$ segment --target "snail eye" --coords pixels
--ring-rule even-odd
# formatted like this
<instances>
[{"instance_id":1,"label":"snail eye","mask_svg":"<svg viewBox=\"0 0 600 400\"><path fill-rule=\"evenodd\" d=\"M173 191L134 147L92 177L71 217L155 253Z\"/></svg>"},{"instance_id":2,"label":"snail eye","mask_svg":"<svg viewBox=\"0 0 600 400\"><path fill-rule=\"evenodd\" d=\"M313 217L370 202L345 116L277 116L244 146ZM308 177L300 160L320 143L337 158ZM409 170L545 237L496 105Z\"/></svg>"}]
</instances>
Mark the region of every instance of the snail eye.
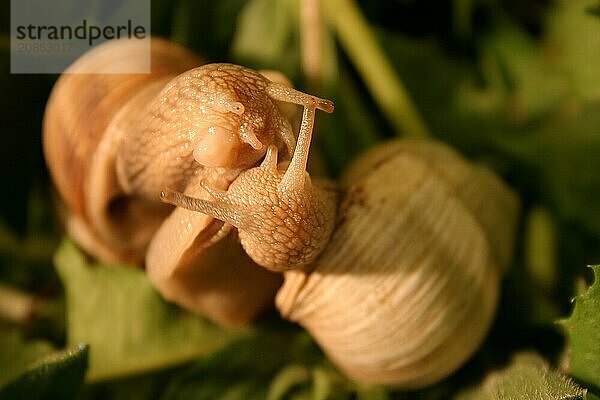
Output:
<instances>
[{"instance_id":1,"label":"snail eye","mask_svg":"<svg viewBox=\"0 0 600 400\"><path fill-rule=\"evenodd\" d=\"M229 112L238 115L244 114L245 110L245 106L241 102L237 101L232 101L228 99L223 99L217 97L214 102L214 106L218 111L223 112Z\"/></svg>"},{"instance_id":2,"label":"snail eye","mask_svg":"<svg viewBox=\"0 0 600 400\"><path fill-rule=\"evenodd\" d=\"M193 151L193 157L199 163L207 167L230 167L237 164L237 158L239 142L236 136L231 130L217 126L207 127L205 132L200 137Z\"/></svg>"},{"instance_id":3,"label":"snail eye","mask_svg":"<svg viewBox=\"0 0 600 400\"><path fill-rule=\"evenodd\" d=\"M229 111L233 112L234 114L241 115L245 112L245 108L243 104L239 102L231 102L229 105Z\"/></svg>"}]
</instances>

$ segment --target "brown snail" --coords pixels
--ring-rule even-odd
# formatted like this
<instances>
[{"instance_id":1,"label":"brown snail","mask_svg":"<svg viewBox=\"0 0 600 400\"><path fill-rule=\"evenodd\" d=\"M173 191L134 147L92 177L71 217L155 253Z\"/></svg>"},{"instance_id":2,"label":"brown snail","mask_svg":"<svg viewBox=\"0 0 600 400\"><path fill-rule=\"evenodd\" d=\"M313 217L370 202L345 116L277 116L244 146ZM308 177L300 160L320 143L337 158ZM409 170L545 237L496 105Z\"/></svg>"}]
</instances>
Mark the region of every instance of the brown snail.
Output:
<instances>
[{"instance_id":1,"label":"brown snail","mask_svg":"<svg viewBox=\"0 0 600 400\"><path fill-rule=\"evenodd\" d=\"M86 122L85 112L65 113L80 101L92 108L103 106L103 93L111 93L121 85L132 85L126 77L108 79L112 83L99 86L103 76L61 77L53 93L46 113L45 148L50 169L70 212L71 235L95 255L109 259L140 259L146 254L146 267L151 280L165 297L223 324L246 323L270 302L280 282L277 275L258 266L284 273L284 283L277 293L276 306L284 317L305 326L334 362L350 376L359 380L409 388L421 387L445 377L461 365L480 345L493 319L502 273L510 261L518 203L511 191L490 171L469 163L445 145L432 141L395 141L372 150L350 167L340 188L314 180L305 172L316 108L331 112L333 103L294 90L245 68L229 65L211 65L190 70L198 61L181 49L158 40L152 58L166 57L169 73L157 72L123 91L127 98L117 97L109 112L87 118L104 118L89 142L79 145L88 153L72 155L69 147L87 139L70 128ZM275 100L303 105L304 113L297 138ZM105 45L106 53L90 53L77 62L102 62L98 58L119 54L117 42ZM150 216L145 226L123 225ZM157 200L162 192L162 200L179 206L172 210ZM93 80L92 90L83 90L85 79ZM164 164L162 157L173 156L174 164ZM81 204L69 198L73 190ZM199 132L210 136L198 141ZM75 165L73 160L91 161Z\"/></svg>"},{"instance_id":2,"label":"brown snail","mask_svg":"<svg viewBox=\"0 0 600 400\"><path fill-rule=\"evenodd\" d=\"M455 370L479 347L493 319L501 277L511 259L513 234L518 206L516 198L501 181L486 169L472 165L445 145L431 141L398 140L371 150L349 168L345 178L347 186L332 239L310 271L289 271L277 296L277 306L284 317L298 322L308 330L331 358L349 375L361 380L409 388L419 388L438 381Z\"/></svg>"},{"instance_id":3,"label":"brown snail","mask_svg":"<svg viewBox=\"0 0 600 400\"><path fill-rule=\"evenodd\" d=\"M332 103L299 92L249 69L229 64L211 64L198 67L201 63L197 57L172 43L154 38L151 48L152 74L77 74L78 70L113 71L115 63L137 63L144 48L131 41L114 41L93 49L72 65L58 81L48 102L44 124L44 149L50 171L67 209L66 227L70 235L90 253L106 261L145 262L149 275L164 296L223 324L233 325L245 323L270 304L281 278L260 268L245 255L229 225L209 217L182 209L174 210L159 201L159 191L168 188L196 196L210 196L203 186L210 187L213 194L225 189L243 171L257 164L269 150L276 159L276 148L289 160L296 143L289 121L278 108L276 100L306 103L331 111ZM295 185L305 186L304 166L310 140L308 136L305 148L292 163L300 173L288 174L287 182L293 192ZM324 236L331 232L331 227L324 229ZM302 129L310 136L312 129Z\"/></svg>"}]
</instances>

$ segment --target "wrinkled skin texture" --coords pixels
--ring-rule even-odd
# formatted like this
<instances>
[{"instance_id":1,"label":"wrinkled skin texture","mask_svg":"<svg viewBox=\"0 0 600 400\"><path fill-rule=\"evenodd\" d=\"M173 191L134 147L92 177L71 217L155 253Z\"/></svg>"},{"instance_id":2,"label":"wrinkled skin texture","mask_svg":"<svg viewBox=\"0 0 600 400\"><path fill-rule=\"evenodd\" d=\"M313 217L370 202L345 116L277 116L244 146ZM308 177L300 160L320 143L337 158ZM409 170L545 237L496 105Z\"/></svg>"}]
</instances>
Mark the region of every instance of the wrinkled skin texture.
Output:
<instances>
[{"instance_id":1,"label":"wrinkled skin texture","mask_svg":"<svg viewBox=\"0 0 600 400\"><path fill-rule=\"evenodd\" d=\"M277 165L277 152L274 146L268 148L263 164L243 172L232 183L227 191L223 191L205 187L214 199L210 201L189 197L170 191L162 194L171 202L180 206L207 214L226 222L238 228L240 240L245 250L256 263L271 270L280 271L307 266L313 262L326 245L333 229L335 210L335 192L313 185L307 175L302 176L303 182L296 187L284 189L281 184L285 171L284 167Z\"/></svg>"},{"instance_id":2,"label":"wrinkled skin texture","mask_svg":"<svg viewBox=\"0 0 600 400\"><path fill-rule=\"evenodd\" d=\"M206 215L180 208L175 209L159 201L159 193L167 187L209 201L215 200L201 185L205 184L217 190L226 191L243 171L256 167L271 146L278 150L284 166L295 153L296 139L289 122L289 109L282 112L281 102L306 105L308 98L322 108L332 108L331 104L293 90L276 74L268 73L269 79L255 71L229 64L212 64L193 68L202 63L194 55L172 43L152 38L152 74L65 74L59 79L49 101L45 116L44 149L52 175L65 202L65 226L69 234L89 253L106 262L145 264L151 279L157 288L166 298L224 325L238 325L246 323L271 304L282 277L262 269L246 255L239 242L242 231L231 231L231 225ZM69 68L71 73L93 64L97 70L111 71L114 62L135 64L144 49L129 41L112 41L91 50ZM305 175L304 155L308 150L308 139L288 181L299 182L295 175ZM318 193L312 189L287 185L286 193ZM225 249L228 256L225 269L218 249ZM268 217L264 220L276 225L281 222Z\"/></svg>"},{"instance_id":3,"label":"wrinkled skin texture","mask_svg":"<svg viewBox=\"0 0 600 400\"><path fill-rule=\"evenodd\" d=\"M335 216L335 193L314 187L306 171L316 108L329 112L333 112L333 103L282 86L271 84L266 89L272 98L303 105L304 111L297 142L290 162L278 167L277 148L271 144L261 165L243 172L232 183L227 192L204 186L216 200L210 201L190 197L168 188L161 194L163 201L195 211L204 213L238 228L241 242L249 256L262 267L275 271L306 267L314 261L327 244L333 228Z\"/></svg>"},{"instance_id":4,"label":"wrinkled skin texture","mask_svg":"<svg viewBox=\"0 0 600 400\"><path fill-rule=\"evenodd\" d=\"M279 111L275 103L265 92L270 82L260 74L247 68L229 64L208 64L183 73L168 83L150 105L147 112L140 115L123 139L117 160L119 182L126 192L154 199L163 187L172 187L181 190L198 167L236 169L241 170L249 168L262 158L270 144L285 142L288 147L292 146L295 140L288 121Z\"/></svg>"}]
</instances>

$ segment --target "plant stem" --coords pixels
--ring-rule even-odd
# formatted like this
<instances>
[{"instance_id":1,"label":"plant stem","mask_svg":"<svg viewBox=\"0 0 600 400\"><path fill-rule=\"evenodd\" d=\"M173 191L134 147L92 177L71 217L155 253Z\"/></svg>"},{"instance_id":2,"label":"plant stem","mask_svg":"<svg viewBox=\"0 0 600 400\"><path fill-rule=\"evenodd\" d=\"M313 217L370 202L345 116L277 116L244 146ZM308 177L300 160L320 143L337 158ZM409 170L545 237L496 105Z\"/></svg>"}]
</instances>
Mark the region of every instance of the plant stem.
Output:
<instances>
[{"instance_id":1,"label":"plant stem","mask_svg":"<svg viewBox=\"0 0 600 400\"><path fill-rule=\"evenodd\" d=\"M366 85L378 105L397 133L409 137L426 137L430 135L422 118L416 109L402 82L396 73L377 41L373 31L357 6L354 0L327 0L322 2L327 20L338 37L342 46L363 78Z\"/></svg>"},{"instance_id":2,"label":"plant stem","mask_svg":"<svg viewBox=\"0 0 600 400\"><path fill-rule=\"evenodd\" d=\"M556 286L557 280L557 270L556 251L557 235L555 221L552 215L548 209L542 206L536 206L531 209L526 219L525 238L525 250L526 264L528 271L536 283L548 294L552 293Z\"/></svg>"},{"instance_id":3,"label":"plant stem","mask_svg":"<svg viewBox=\"0 0 600 400\"><path fill-rule=\"evenodd\" d=\"M320 12L320 0L301 0L300 5L300 38L301 58L304 75L308 78L309 83L311 87L319 87L322 83L322 66L323 62L322 51L323 29Z\"/></svg>"}]
</instances>

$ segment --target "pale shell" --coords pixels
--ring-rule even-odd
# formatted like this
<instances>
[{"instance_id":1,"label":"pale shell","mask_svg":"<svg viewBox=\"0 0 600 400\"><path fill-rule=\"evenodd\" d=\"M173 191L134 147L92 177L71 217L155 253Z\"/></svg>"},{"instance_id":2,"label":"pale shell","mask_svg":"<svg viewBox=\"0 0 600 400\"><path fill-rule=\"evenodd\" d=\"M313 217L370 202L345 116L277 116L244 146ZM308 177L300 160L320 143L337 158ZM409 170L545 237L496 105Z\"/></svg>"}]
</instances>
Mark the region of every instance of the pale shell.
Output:
<instances>
[{"instance_id":1,"label":"pale shell","mask_svg":"<svg viewBox=\"0 0 600 400\"><path fill-rule=\"evenodd\" d=\"M133 126L167 83L178 75L203 63L198 57L174 43L157 38L151 38L151 74L116 74L111 72L124 66L135 67L147 54L148 48L139 41L115 40L95 47L75 62L57 81L46 107L44 126L44 152L49 169L64 205L64 224L67 232L77 244L94 257L109 263L145 264L150 278L160 292L168 299L223 325L244 325L271 306L274 295L282 278L258 266L244 253L235 234L230 234L218 243L213 238L217 224L211 218L185 210L173 208L159 201L160 185L156 188L155 199L143 199L138 193L131 195L124 191L117 179L116 157L129 126ZM77 73L93 68L98 74ZM223 190L230 182L225 179ZM193 177L201 180L199 173Z\"/></svg>"},{"instance_id":2,"label":"pale shell","mask_svg":"<svg viewBox=\"0 0 600 400\"><path fill-rule=\"evenodd\" d=\"M472 165L446 146L432 141L395 141L372 151L350 169L345 182L350 182L339 212L339 221L332 240L311 271L291 271L285 274L285 281L276 298L276 304L283 316L305 327L334 362L351 377L358 380L406 388L419 388L444 378L465 362L481 344L494 318L502 272L510 261L518 206L517 198L498 178L485 168Z\"/></svg>"},{"instance_id":3,"label":"pale shell","mask_svg":"<svg viewBox=\"0 0 600 400\"><path fill-rule=\"evenodd\" d=\"M165 81L201 63L199 58L176 44L154 37L151 42L151 54L152 72L147 74L114 74L110 72L128 65L130 70L134 70L147 55L148 47L131 40L111 41L96 47L77 60L58 80L52 91L45 110L43 141L44 153L49 170L61 198L65 202L68 213L65 223L67 230L86 251L105 261L142 263L148 240L169 211L163 206L122 196L121 191L112 175L114 168L114 146L107 133L117 120L134 118L139 108L144 107ZM80 72L90 70L99 71L95 74Z\"/></svg>"}]
</instances>

